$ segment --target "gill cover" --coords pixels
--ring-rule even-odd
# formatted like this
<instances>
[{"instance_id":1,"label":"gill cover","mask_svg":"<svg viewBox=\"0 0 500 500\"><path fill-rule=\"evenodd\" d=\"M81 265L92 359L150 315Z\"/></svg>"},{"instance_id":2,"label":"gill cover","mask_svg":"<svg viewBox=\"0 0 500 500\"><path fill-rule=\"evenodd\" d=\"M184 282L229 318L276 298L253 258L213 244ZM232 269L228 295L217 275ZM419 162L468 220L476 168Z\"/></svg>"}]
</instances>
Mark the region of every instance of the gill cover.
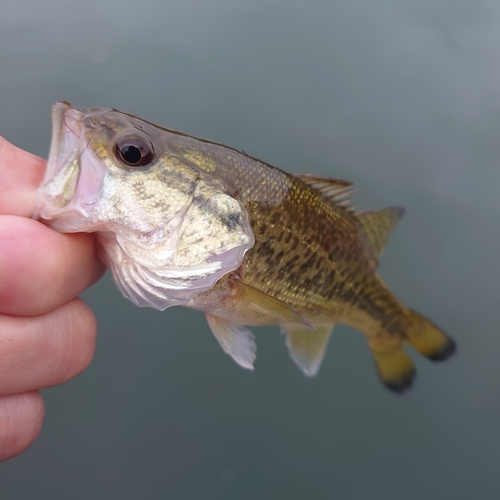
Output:
<instances>
[{"instance_id":1,"label":"gill cover","mask_svg":"<svg viewBox=\"0 0 500 500\"><path fill-rule=\"evenodd\" d=\"M254 245L254 238L244 206L228 194L213 173L204 172L185 162L174 151L175 134L118 111L107 109L79 110L64 101L53 106L53 136L45 180L39 190L39 204L35 216L54 229L63 232L95 232L100 243L100 255L110 269L115 282L123 294L139 306L147 306L162 310L170 306L186 304L194 295L212 288L219 278L240 266L246 251Z\"/></svg>"}]
</instances>

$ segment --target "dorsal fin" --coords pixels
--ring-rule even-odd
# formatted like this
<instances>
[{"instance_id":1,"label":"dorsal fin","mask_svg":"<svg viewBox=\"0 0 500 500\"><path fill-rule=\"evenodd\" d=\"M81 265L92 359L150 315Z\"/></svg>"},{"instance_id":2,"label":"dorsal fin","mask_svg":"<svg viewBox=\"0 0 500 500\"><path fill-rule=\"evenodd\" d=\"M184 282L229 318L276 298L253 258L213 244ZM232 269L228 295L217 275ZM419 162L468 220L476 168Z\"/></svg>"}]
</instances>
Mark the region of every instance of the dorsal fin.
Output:
<instances>
[{"instance_id":1,"label":"dorsal fin","mask_svg":"<svg viewBox=\"0 0 500 500\"><path fill-rule=\"evenodd\" d=\"M405 211L403 207L389 207L378 211L364 211L355 214L359 221L367 238L368 243L376 259L380 255L394 227Z\"/></svg>"},{"instance_id":2,"label":"dorsal fin","mask_svg":"<svg viewBox=\"0 0 500 500\"><path fill-rule=\"evenodd\" d=\"M351 207L352 200L355 190L352 183L344 180L318 176L311 174L300 174L296 176L311 187L319 192L324 196L332 201L337 205L347 208Z\"/></svg>"}]
</instances>

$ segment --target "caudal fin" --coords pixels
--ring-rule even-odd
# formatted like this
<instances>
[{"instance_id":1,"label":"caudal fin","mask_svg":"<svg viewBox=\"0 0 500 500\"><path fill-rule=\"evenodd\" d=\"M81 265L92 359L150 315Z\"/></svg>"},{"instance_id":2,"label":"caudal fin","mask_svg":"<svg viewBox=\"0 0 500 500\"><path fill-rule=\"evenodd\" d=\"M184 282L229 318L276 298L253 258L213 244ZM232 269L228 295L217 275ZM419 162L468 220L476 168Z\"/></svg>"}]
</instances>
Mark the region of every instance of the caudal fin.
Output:
<instances>
[{"instance_id":1,"label":"caudal fin","mask_svg":"<svg viewBox=\"0 0 500 500\"><path fill-rule=\"evenodd\" d=\"M371 349L380 381L390 390L399 393L403 392L411 386L415 375L415 369L412 361L401 345L394 345L390 347L382 348L375 345L371 345Z\"/></svg>"},{"instance_id":2,"label":"caudal fin","mask_svg":"<svg viewBox=\"0 0 500 500\"><path fill-rule=\"evenodd\" d=\"M430 321L415 311L409 310L413 321L412 326L407 333L407 342L422 355L433 361L440 361L445 360L455 352L456 348L455 342Z\"/></svg>"},{"instance_id":3,"label":"caudal fin","mask_svg":"<svg viewBox=\"0 0 500 500\"><path fill-rule=\"evenodd\" d=\"M403 344L407 343L424 356L433 361L441 361L446 359L454 353L456 349L455 342L425 317L410 309L411 324L403 339L403 343L399 342L380 342L380 338L374 338L370 343L372 353L380 380L389 389L395 392L401 393L411 386L415 373L414 366L411 359L403 348Z\"/></svg>"}]
</instances>

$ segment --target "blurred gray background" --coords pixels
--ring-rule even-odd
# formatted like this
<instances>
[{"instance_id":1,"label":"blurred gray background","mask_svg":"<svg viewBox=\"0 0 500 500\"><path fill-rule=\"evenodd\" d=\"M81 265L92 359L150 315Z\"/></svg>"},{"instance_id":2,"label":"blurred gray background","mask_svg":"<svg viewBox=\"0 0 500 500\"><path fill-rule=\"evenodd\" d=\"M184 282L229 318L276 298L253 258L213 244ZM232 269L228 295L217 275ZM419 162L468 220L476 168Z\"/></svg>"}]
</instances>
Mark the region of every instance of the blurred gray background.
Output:
<instances>
[{"instance_id":1,"label":"blurred gray background","mask_svg":"<svg viewBox=\"0 0 500 500\"><path fill-rule=\"evenodd\" d=\"M83 295L100 322L96 356L89 369L70 383L44 391L47 413L41 436L25 454L0 465L0 499L324 499L447 499L494 498L498 492L500 458L499 267L500 229L500 3L493 1L470 0L202 1L68 1L2 0L0 4L0 134L19 146L46 158L51 134L50 106L62 98L80 107L116 107L166 126L236 147L286 170L341 177L356 183L361 208L401 204L408 208L382 258L381 274L402 300L438 323L458 341L459 353L443 365L415 359L419 373L412 391L399 398L385 390L377 380L363 336L347 328L337 327L318 378L307 380L291 362L277 327L257 329L258 355L255 373L242 370L221 350L200 313L180 308L160 312L137 308L120 296L108 276Z\"/></svg>"}]
</instances>

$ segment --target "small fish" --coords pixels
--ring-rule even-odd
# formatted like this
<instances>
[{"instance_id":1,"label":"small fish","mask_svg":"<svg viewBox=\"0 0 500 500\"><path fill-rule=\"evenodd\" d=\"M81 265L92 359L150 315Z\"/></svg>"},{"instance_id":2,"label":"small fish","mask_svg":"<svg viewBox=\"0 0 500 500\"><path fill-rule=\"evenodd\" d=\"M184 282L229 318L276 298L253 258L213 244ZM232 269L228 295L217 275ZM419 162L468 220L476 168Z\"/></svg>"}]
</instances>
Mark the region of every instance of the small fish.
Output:
<instances>
[{"instance_id":1,"label":"small fish","mask_svg":"<svg viewBox=\"0 0 500 500\"><path fill-rule=\"evenodd\" d=\"M231 148L160 127L139 118L113 109L79 109L62 100L53 106L53 135L45 180L39 191L39 204L36 217L52 228L62 232L96 232L101 254L122 294L136 304L162 310L176 304L203 311L211 329L224 351L243 367L252 370L257 351L253 334L245 325L280 324L292 359L307 376L317 375L332 331L337 322L357 329L366 335L380 380L392 391L401 392L411 385L416 370L404 347L408 345L432 361L444 360L455 351L455 343L429 320L401 304L376 273L378 260L390 234L404 210L398 207L356 212L351 204L353 186L347 181L310 175L292 175Z\"/></svg>"}]
</instances>

